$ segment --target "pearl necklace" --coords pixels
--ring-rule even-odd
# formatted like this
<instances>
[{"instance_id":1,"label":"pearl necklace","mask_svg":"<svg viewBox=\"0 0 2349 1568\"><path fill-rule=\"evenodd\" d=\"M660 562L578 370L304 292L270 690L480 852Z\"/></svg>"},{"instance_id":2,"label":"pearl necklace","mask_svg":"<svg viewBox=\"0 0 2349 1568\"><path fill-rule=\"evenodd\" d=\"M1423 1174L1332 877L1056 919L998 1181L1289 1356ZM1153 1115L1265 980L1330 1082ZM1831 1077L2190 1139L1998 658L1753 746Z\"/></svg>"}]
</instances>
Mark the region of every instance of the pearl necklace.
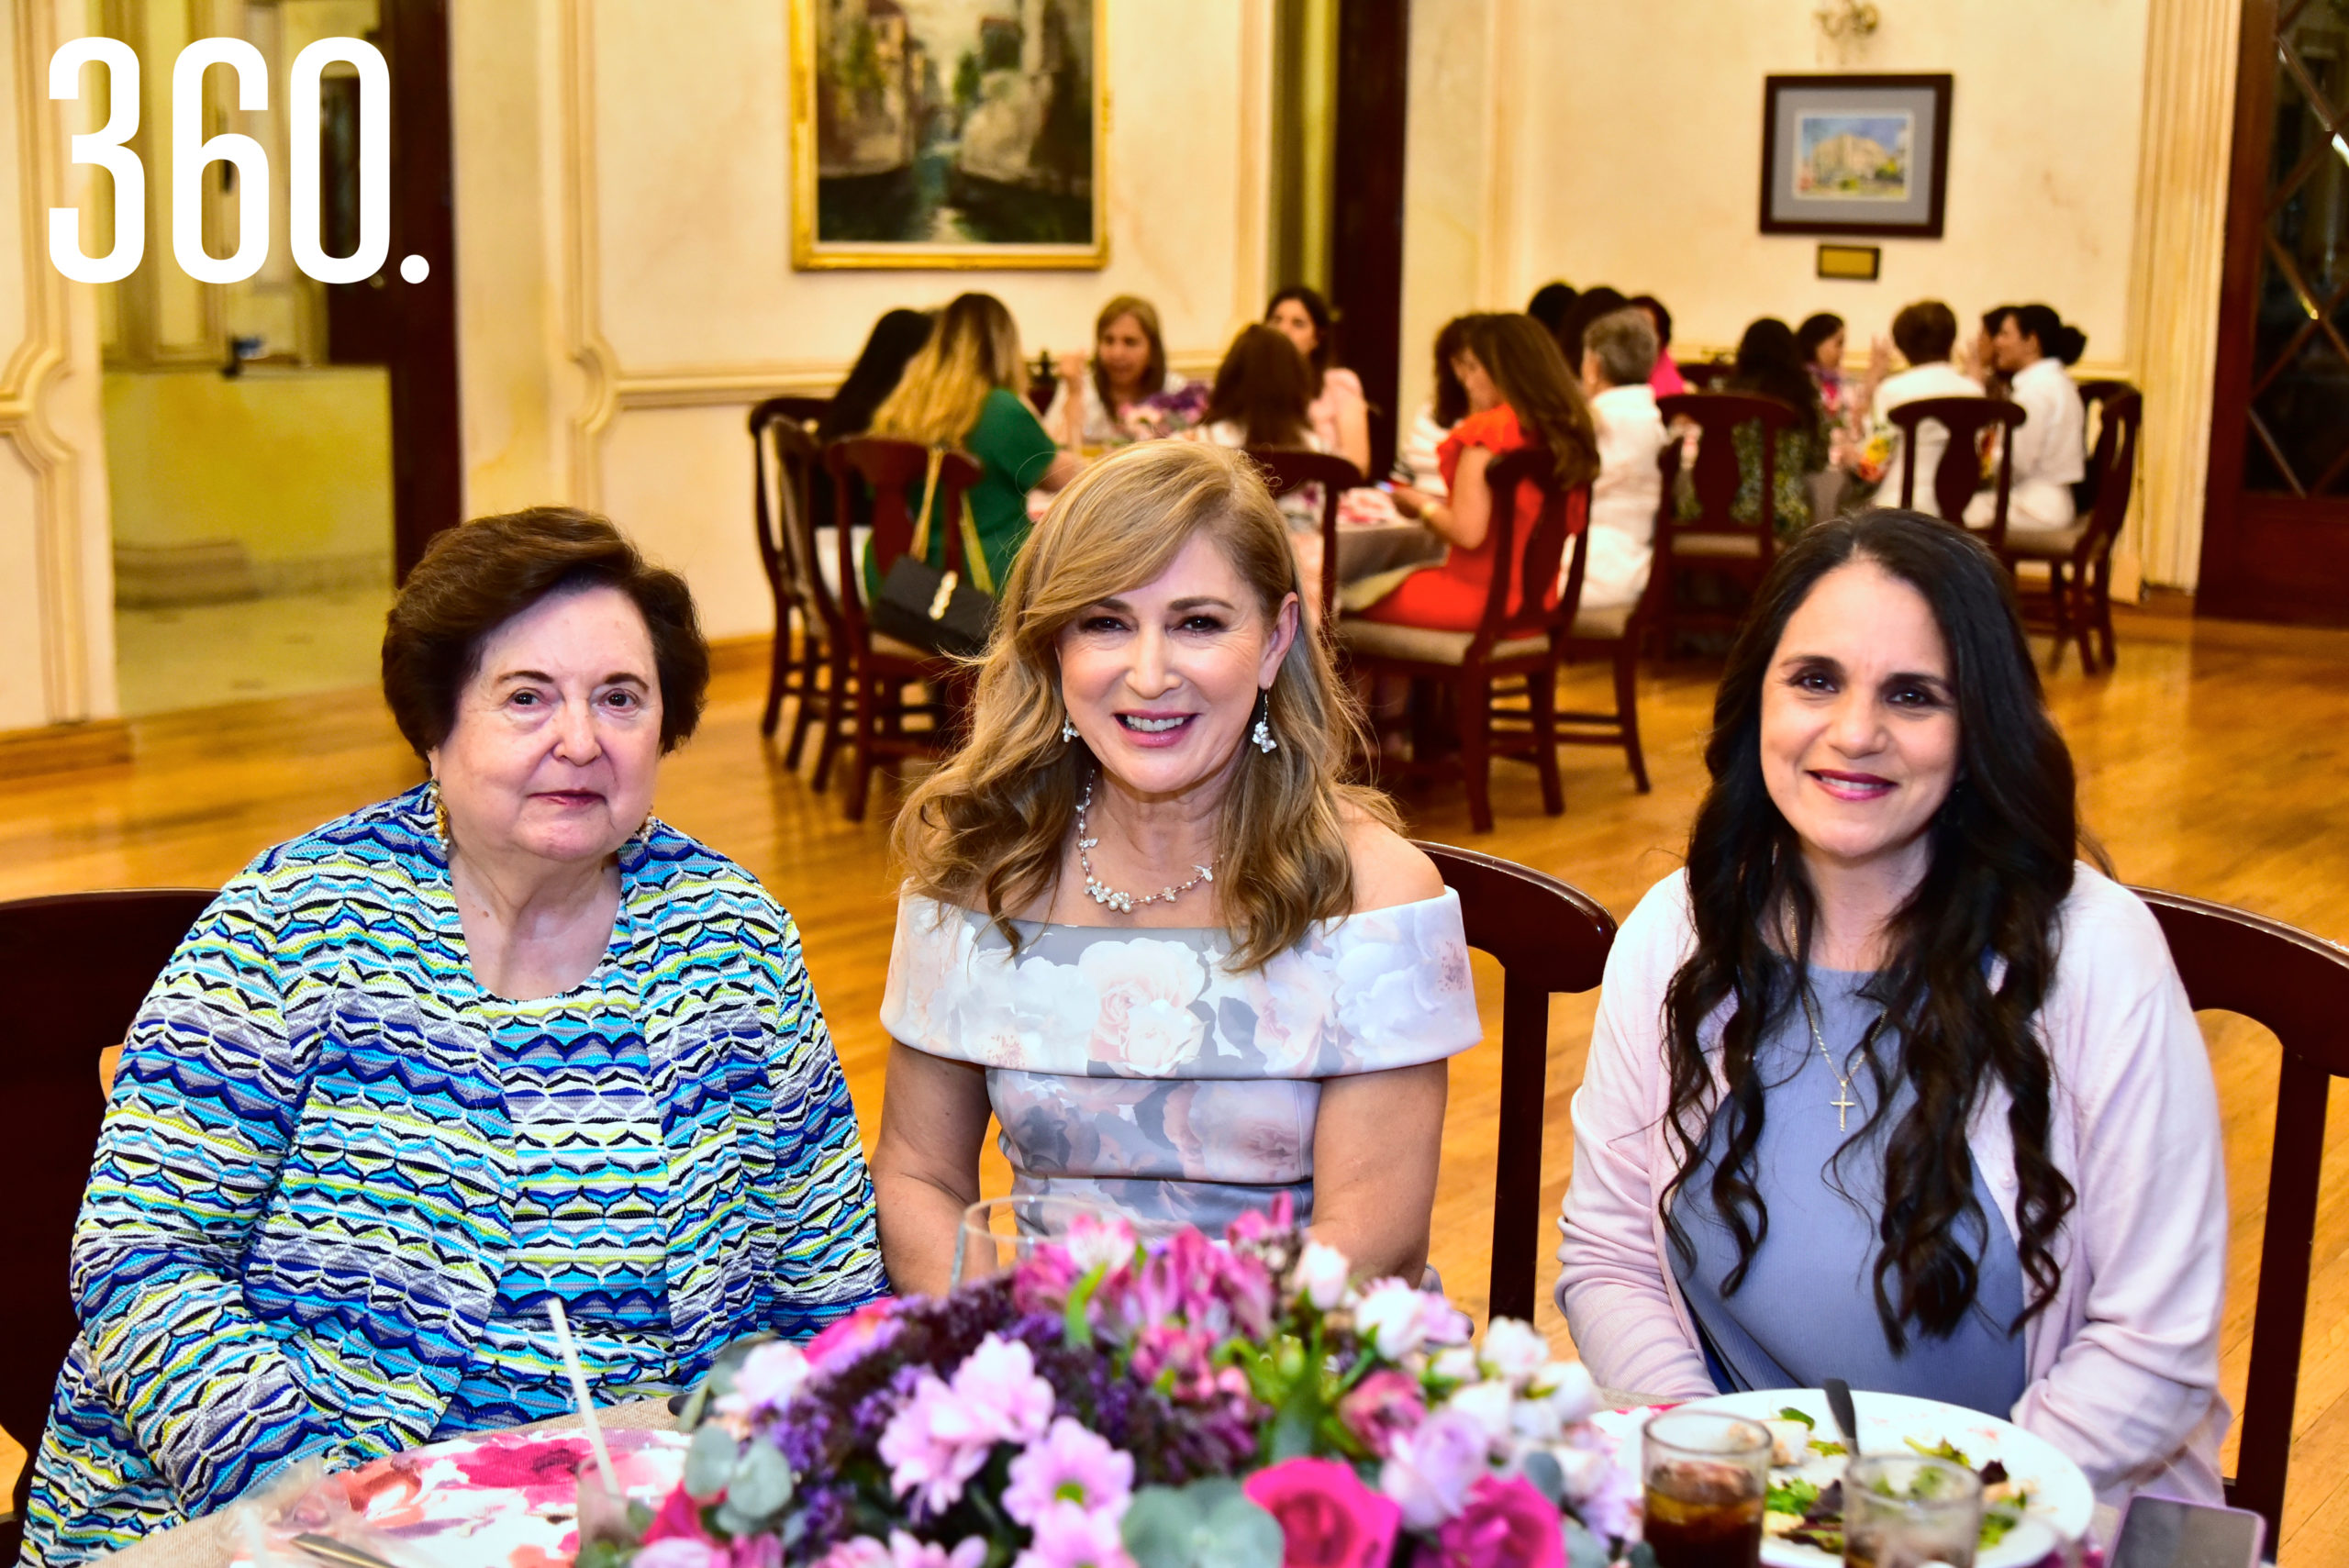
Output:
<instances>
[{"instance_id":1,"label":"pearl necklace","mask_svg":"<svg viewBox=\"0 0 2349 1568\"><path fill-rule=\"evenodd\" d=\"M1095 779L1088 779L1075 813L1080 865L1085 875L1085 893L1097 904L1127 915L1139 906L1163 902L1169 904L1201 883L1213 881L1212 864L1195 864L1197 874L1179 886L1167 886L1159 893L1140 896L1109 887L1097 877L1089 859L1089 850L1099 842L1098 838L1088 836L1087 814L1092 802Z\"/></svg>"}]
</instances>

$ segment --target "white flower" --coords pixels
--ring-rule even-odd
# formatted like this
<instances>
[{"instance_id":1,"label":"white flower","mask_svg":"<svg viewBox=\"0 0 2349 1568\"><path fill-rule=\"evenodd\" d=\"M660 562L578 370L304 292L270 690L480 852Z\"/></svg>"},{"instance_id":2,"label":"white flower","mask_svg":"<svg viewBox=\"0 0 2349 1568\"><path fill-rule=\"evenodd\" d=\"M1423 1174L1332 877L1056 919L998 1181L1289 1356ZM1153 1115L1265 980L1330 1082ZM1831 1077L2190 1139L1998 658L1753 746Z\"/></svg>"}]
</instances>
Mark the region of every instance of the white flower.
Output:
<instances>
[{"instance_id":1,"label":"white flower","mask_svg":"<svg viewBox=\"0 0 2349 1568\"><path fill-rule=\"evenodd\" d=\"M1074 1218L1063 1242L1073 1262L1082 1272L1088 1273L1097 1268L1132 1262L1137 1242L1133 1229L1124 1218L1113 1214L1098 1220L1090 1215L1080 1214Z\"/></svg>"},{"instance_id":2,"label":"white flower","mask_svg":"<svg viewBox=\"0 0 2349 1568\"><path fill-rule=\"evenodd\" d=\"M1343 1304L1349 1293L1350 1262L1343 1253L1321 1242L1308 1240L1297 1264L1296 1276L1299 1293L1318 1309L1327 1312Z\"/></svg>"},{"instance_id":3,"label":"white flower","mask_svg":"<svg viewBox=\"0 0 2349 1568\"><path fill-rule=\"evenodd\" d=\"M719 1414L746 1417L779 1409L792 1399L811 1373L802 1348L795 1343L778 1340L761 1344L750 1351L736 1374L733 1390L715 1402Z\"/></svg>"},{"instance_id":4,"label":"white flower","mask_svg":"<svg viewBox=\"0 0 2349 1568\"><path fill-rule=\"evenodd\" d=\"M1481 1364L1492 1375L1520 1384L1535 1373L1551 1357L1546 1338L1526 1323L1510 1318L1493 1318L1486 1330L1480 1357Z\"/></svg>"},{"instance_id":5,"label":"white flower","mask_svg":"<svg viewBox=\"0 0 2349 1568\"><path fill-rule=\"evenodd\" d=\"M1375 1282L1366 1289L1356 1306L1354 1315L1357 1330L1372 1340L1379 1354L1392 1362L1420 1349L1427 1340L1425 1305L1420 1292L1399 1279L1388 1278Z\"/></svg>"},{"instance_id":6,"label":"white flower","mask_svg":"<svg viewBox=\"0 0 2349 1568\"><path fill-rule=\"evenodd\" d=\"M1507 1382L1486 1381L1468 1385L1455 1391L1446 1401L1446 1407L1469 1416L1485 1430L1488 1442L1498 1450L1508 1442L1513 1432L1512 1408L1515 1403L1515 1393Z\"/></svg>"},{"instance_id":7,"label":"white flower","mask_svg":"<svg viewBox=\"0 0 2349 1568\"><path fill-rule=\"evenodd\" d=\"M1600 1401L1596 1383L1588 1370L1579 1362L1551 1362L1542 1366L1532 1380L1532 1387L1541 1394L1563 1425L1586 1421L1599 1408Z\"/></svg>"},{"instance_id":8,"label":"white flower","mask_svg":"<svg viewBox=\"0 0 2349 1568\"><path fill-rule=\"evenodd\" d=\"M1455 1346L1442 1350L1432 1358L1430 1369L1435 1376L1455 1383L1474 1382L1479 1374L1475 1353L1466 1346Z\"/></svg>"},{"instance_id":9,"label":"white flower","mask_svg":"<svg viewBox=\"0 0 2349 1568\"><path fill-rule=\"evenodd\" d=\"M1097 941L1083 951L1076 966L1098 995L1099 1007L1089 1047L1092 1059L1120 1065L1142 1076L1171 1076L1196 1057L1206 1037L1207 1023L1189 1009L1206 987L1206 971L1197 954L1185 943L1139 938L1129 941Z\"/></svg>"}]
</instances>

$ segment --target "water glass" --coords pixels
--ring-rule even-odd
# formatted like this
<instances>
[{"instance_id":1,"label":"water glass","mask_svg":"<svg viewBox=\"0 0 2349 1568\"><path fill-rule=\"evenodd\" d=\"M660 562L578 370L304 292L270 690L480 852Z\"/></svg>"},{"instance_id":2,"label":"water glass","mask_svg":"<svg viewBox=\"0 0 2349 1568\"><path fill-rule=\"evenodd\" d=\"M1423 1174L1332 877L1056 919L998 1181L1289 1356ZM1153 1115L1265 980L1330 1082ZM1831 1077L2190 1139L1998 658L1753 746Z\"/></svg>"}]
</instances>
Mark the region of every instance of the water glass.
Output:
<instances>
[{"instance_id":1,"label":"water glass","mask_svg":"<svg viewBox=\"0 0 2349 1568\"><path fill-rule=\"evenodd\" d=\"M639 1531L630 1519L629 1500L625 1492L615 1492L605 1487L599 1467L591 1456L576 1469L576 1528L581 1549L600 1540L631 1548L636 1543Z\"/></svg>"},{"instance_id":2,"label":"water glass","mask_svg":"<svg viewBox=\"0 0 2349 1568\"><path fill-rule=\"evenodd\" d=\"M1846 1568L1923 1568L1927 1564L1946 1564L1948 1568L1973 1568L1983 1517L1983 1485L1975 1471L1947 1460L1916 1454L1863 1454L1849 1464L1843 1485Z\"/></svg>"},{"instance_id":3,"label":"water glass","mask_svg":"<svg viewBox=\"0 0 2349 1568\"><path fill-rule=\"evenodd\" d=\"M1683 1407L1651 1418L1642 1429L1643 1535L1660 1568L1755 1568L1759 1562L1764 1511L1773 1445L1769 1432L1757 1422L1714 1412Z\"/></svg>"},{"instance_id":4,"label":"water glass","mask_svg":"<svg viewBox=\"0 0 2349 1568\"><path fill-rule=\"evenodd\" d=\"M958 1232L952 1275L952 1287L1012 1272L1040 1242L1064 1242L1080 1218L1100 1225L1115 1219L1115 1211L1094 1202L1056 1195L1017 1195L973 1203L964 1210Z\"/></svg>"}]
</instances>

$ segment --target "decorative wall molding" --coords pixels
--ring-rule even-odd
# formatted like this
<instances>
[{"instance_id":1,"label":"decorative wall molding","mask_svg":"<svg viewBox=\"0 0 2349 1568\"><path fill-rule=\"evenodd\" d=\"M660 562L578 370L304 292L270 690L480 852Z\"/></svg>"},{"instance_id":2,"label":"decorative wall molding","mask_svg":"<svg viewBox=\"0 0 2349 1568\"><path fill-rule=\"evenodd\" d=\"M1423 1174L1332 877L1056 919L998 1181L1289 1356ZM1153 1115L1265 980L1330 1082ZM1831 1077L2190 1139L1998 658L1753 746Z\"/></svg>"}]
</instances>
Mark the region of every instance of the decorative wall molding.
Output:
<instances>
[{"instance_id":1,"label":"decorative wall molding","mask_svg":"<svg viewBox=\"0 0 2349 1568\"><path fill-rule=\"evenodd\" d=\"M2191 589L2198 580L2210 439L2242 0L2152 0L2130 298L2130 339L2142 367L2145 402L2136 497L2122 549L2133 551L2151 583Z\"/></svg>"},{"instance_id":2,"label":"decorative wall molding","mask_svg":"<svg viewBox=\"0 0 2349 1568\"><path fill-rule=\"evenodd\" d=\"M0 373L0 437L12 444L33 476L37 583L32 593L41 633L42 681L47 719L53 724L89 718L93 698L90 675L92 631L87 612L79 483L81 454L57 434L48 417L49 397L70 366L70 284L49 262L47 209L64 204L60 115L48 95L48 61L57 44L55 0L21 0L13 8L14 93L17 120L22 284L25 313L23 337Z\"/></svg>"}]
</instances>

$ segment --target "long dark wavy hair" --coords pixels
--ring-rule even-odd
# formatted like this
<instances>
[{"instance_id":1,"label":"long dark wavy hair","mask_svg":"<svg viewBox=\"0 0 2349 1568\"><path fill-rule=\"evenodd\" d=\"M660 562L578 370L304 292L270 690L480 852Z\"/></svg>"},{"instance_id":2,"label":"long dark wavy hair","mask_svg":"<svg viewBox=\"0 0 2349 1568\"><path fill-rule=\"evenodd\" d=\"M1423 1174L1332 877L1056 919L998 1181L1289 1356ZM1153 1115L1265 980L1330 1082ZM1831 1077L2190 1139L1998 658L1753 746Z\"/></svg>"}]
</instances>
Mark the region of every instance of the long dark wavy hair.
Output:
<instances>
[{"instance_id":1,"label":"long dark wavy hair","mask_svg":"<svg viewBox=\"0 0 2349 1568\"><path fill-rule=\"evenodd\" d=\"M1798 837L1768 794L1759 751L1765 684L1787 621L1825 575L1854 561L1869 561L1927 600L1944 641L1960 734L1955 784L1927 829L1932 854L1924 877L1887 925L1887 959L1868 987L1885 1018L1864 1053L1877 1107L1844 1149L1873 1136L1904 1082L1913 1096L1886 1140L1874 1296L1889 1344L1901 1350L1910 1330L1946 1338L1974 1305L1980 1275L1964 1233L1994 1234L1973 1193L1967 1128L1986 1084L1995 1080L2010 1095L2021 1262L2028 1296L2016 1329L2049 1305L2061 1280L2051 1245L2076 1195L2049 1157L2052 1063L2032 1025L2054 978L2057 917L2082 848L2071 758L2046 709L2009 581L1987 549L1963 530L1916 512L1878 510L1815 526L1776 560L1727 660L1705 758L1712 782L1692 828L1687 872L1697 943L1669 985L1664 1011L1671 1093L1665 1123L1679 1165L1663 1197L1675 1251L1695 1259L1671 1201L1698 1162L1709 1115L1721 1117L1723 1137L1707 1195L1738 1243L1739 1261L1721 1286L1733 1294L1768 1231L1768 1213L1753 1179L1766 1098L1755 1052L1775 1028L1794 1018L1818 913ZM1715 1047L1727 1088L1717 1107L1708 1032L1722 1015Z\"/></svg>"},{"instance_id":2,"label":"long dark wavy hair","mask_svg":"<svg viewBox=\"0 0 2349 1568\"><path fill-rule=\"evenodd\" d=\"M1570 373L1553 339L1531 316L1510 313L1485 313L1467 317L1463 327L1464 346L1487 372L1502 399L1512 409L1527 444L1548 448L1559 484L1571 489L1596 477L1599 467L1595 423L1578 379Z\"/></svg>"}]
</instances>

